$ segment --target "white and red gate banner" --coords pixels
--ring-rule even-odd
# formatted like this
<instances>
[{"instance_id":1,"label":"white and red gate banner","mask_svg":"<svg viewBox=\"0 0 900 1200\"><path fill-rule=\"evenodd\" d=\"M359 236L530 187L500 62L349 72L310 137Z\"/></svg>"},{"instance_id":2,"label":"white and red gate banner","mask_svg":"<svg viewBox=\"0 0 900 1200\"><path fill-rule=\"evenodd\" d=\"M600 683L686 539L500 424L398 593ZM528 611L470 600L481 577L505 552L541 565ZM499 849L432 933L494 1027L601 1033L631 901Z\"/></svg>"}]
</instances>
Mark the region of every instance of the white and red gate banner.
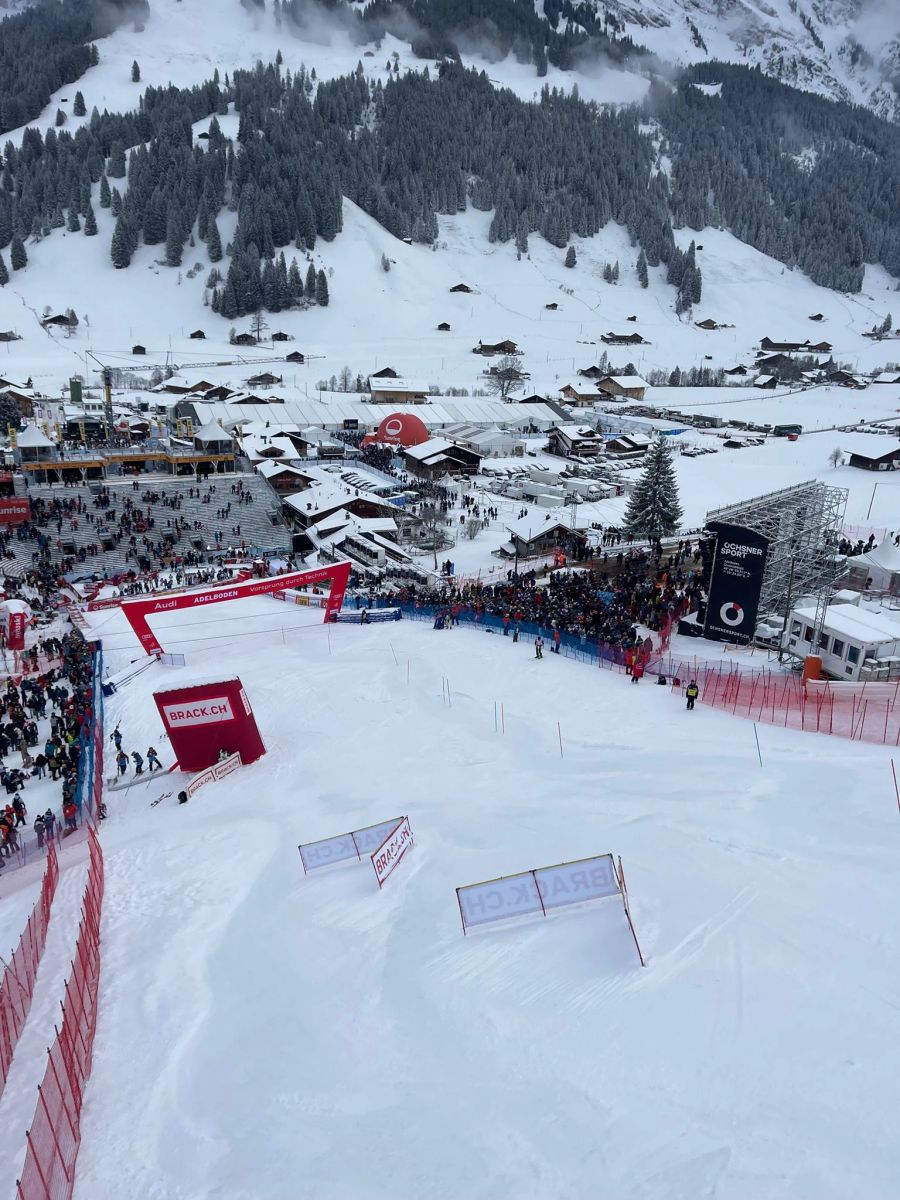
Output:
<instances>
[{"instance_id":1,"label":"white and red gate banner","mask_svg":"<svg viewBox=\"0 0 900 1200\"><path fill-rule=\"evenodd\" d=\"M235 753L203 771L192 778L185 789L189 799L202 787L208 783L220 780L243 766L240 753Z\"/></svg>"},{"instance_id":2,"label":"white and red gate banner","mask_svg":"<svg viewBox=\"0 0 900 1200\"><path fill-rule=\"evenodd\" d=\"M403 817L381 845L371 854L371 861L380 888L383 885L413 843L413 839L410 824L408 817Z\"/></svg>"},{"instance_id":3,"label":"white and red gate banner","mask_svg":"<svg viewBox=\"0 0 900 1200\"><path fill-rule=\"evenodd\" d=\"M162 654L163 648L148 623L148 619L157 614L283 591L287 589L331 580L331 587L325 607L324 621L328 623L341 608L351 568L350 562L339 562L325 567L259 579L252 579L235 584L176 595L127 601L122 604L122 610L147 654Z\"/></svg>"},{"instance_id":4,"label":"white and red gate banner","mask_svg":"<svg viewBox=\"0 0 900 1200\"><path fill-rule=\"evenodd\" d=\"M644 961L631 918L621 863L616 867L612 853L546 867L457 888L456 892L464 934L472 927L539 913L544 916L552 909L617 895L621 897L626 916L642 965Z\"/></svg>"},{"instance_id":5,"label":"white and red gate banner","mask_svg":"<svg viewBox=\"0 0 900 1200\"><path fill-rule=\"evenodd\" d=\"M298 845L304 872L352 859L361 861L363 854L369 855L380 848L401 823L403 819L398 817L365 828L333 837Z\"/></svg>"}]
</instances>

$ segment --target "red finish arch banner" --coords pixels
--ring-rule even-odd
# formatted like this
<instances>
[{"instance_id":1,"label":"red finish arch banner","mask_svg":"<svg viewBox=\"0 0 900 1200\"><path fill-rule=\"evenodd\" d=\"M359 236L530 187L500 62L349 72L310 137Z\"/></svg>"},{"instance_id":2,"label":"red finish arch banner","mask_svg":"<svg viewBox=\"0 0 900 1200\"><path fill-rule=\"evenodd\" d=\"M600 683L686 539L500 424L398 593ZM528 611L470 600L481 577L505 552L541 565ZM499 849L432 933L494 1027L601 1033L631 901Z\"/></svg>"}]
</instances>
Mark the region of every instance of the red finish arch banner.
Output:
<instances>
[{"instance_id":1,"label":"red finish arch banner","mask_svg":"<svg viewBox=\"0 0 900 1200\"><path fill-rule=\"evenodd\" d=\"M163 648L149 625L149 618L157 614L277 592L331 580L331 587L324 611L324 621L328 623L341 608L351 568L350 562L340 562L325 567L296 572L173 596L127 601L122 604L122 610L145 651L151 655L163 653Z\"/></svg>"}]
</instances>

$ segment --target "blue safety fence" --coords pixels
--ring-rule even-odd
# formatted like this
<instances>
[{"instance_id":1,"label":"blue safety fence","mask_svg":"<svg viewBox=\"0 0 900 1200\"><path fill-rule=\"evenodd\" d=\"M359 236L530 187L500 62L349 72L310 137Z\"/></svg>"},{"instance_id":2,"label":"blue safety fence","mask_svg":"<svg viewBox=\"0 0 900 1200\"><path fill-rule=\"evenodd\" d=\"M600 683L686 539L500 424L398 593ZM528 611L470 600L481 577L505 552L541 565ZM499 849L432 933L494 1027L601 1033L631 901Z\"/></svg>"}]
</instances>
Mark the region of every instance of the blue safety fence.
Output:
<instances>
[{"instance_id":1,"label":"blue safety fence","mask_svg":"<svg viewBox=\"0 0 900 1200\"><path fill-rule=\"evenodd\" d=\"M512 620L507 624L502 617L461 607L453 619L456 624L482 629L491 634L512 638L517 630L519 640L533 643L538 636L543 637L548 652L555 643L555 631L549 623L545 625L529 622L516 622ZM576 660L607 668L625 666L626 649L621 646L592 640L587 637L560 631L560 654ZM391 607L400 609L404 617L433 624L439 615L450 613L447 605L418 605L407 603L396 604L386 600L375 600L370 608Z\"/></svg>"},{"instance_id":2,"label":"blue safety fence","mask_svg":"<svg viewBox=\"0 0 900 1200\"><path fill-rule=\"evenodd\" d=\"M104 697L102 685L103 653L101 646L95 645L92 656L91 719L82 726L80 737L80 750L74 801L82 820L86 815L94 822L97 818L97 810L103 786L103 724Z\"/></svg>"}]
</instances>

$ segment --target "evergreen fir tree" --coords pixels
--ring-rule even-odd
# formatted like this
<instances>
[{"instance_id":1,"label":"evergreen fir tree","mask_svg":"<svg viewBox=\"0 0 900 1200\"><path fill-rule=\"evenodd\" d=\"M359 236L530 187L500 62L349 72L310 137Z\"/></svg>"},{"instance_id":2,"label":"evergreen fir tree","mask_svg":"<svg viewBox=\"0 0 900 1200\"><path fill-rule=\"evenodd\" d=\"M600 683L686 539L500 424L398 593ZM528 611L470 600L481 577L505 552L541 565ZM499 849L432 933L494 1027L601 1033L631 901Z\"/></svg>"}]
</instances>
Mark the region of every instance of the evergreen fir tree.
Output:
<instances>
[{"instance_id":1,"label":"evergreen fir tree","mask_svg":"<svg viewBox=\"0 0 900 1200\"><path fill-rule=\"evenodd\" d=\"M9 280L9 274L4 260L2 254L0 254L0 287L5 286Z\"/></svg>"},{"instance_id":2,"label":"evergreen fir tree","mask_svg":"<svg viewBox=\"0 0 900 1200\"><path fill-rule=\"evenodd\" d=\"M642 247L639 255L636 266L637 277L642 288L647 288L649 283L647 258Z\"/></svg>"},{"instance_id":3,"label":"evergreen fir tree","mask_svg":"<svg viewBox=\"0 0 900 1200\"><path fill-rule=\"evenodd\" d=\"M565 266L569 268L574 268L577 261L576 251L574 245L570 245L567 250L565 258Z\"/></svg>"},{"instance_id":4,"label":"evergreen fir tree","mask_svg":"<svg viewBox=\"0 0 900 1200\"><path fill-rule=\"evenodd\" d=\"M291 302L295 303L302 298L304 293L303 282L296 259L292 259L288 274L288 285Z\"/></svg>"},{"instance_id":5,"label":"evergreen fir tree","mask_svg":"<svg viewBox=\"0 0 900 1200\"><path fill-rule=\"evenodd\" d=\"M329 302L329 294L327 280L324 270L320 269L316 275L315 290L316 304L322 306L327 306Z\"/></svg>"},{"instance_id":6,"label":"evergreen fir tree","mask_svg":"<svg viewBox=\"0 0 900 1200\"><path fill-rule=\"evenodd\" d=\"M86 116L86 107L84 98L82 92L80 91L76 91L73 105L73 114L76 116Z\"/></svg>"},{"instance_id":7,"label":"evergreen fir tree","mask_svg":"<svg viewBox=\"0 0 900 1200\"><path fill-rule=\"evenodd\" d=\"M136 60L132 62L131 77L132 82L139 82L141 77L140 67Z\"/></svg>"},{"instance_id":8,"label":"evergreen fir tree","mask_svg":"<svg viewBox=\"0 0 900 1200\"><path fill-rule=\"evenodd\" d=\"M111 192L111 201L110 205L112 214L117 217L121 215L123 203L121 194L117 188L113 188Z\"/></svg>"},{"instance_id":9,"label":"evergreen fir tree","mask_svg":"<svg viewBox=\"0 0 900 1200\"><path fill-rule=\"evenodd\" d=\"M216 220L212 219L208 221L207 232L207 250L210 261L214 263L221 261L222 257L222 248L220 236Z\"/></svg>"},{"instance_id":10,"label":"evergreen fir tree","mask_svg":"<svg viewBox=\"0 0 900 1200\"><path fill-rule=\"evenodd\" d=\"M55 126L58 128L64 125L67 119L66 113L61 109L57 109L55 120Z\"/></svg>"},{"instance_id":11,"label":"evergreen fir tree","mask_svg":"<svg viewBox=\"0 0 900 1200\"><path fill-rule=\"evenodd\" d=\"M116 222L111 244L111 256L114 267L118 269L129 267L131 259L131 239L124 219L121 215Z\"/></svg>"},{"instance_id":12,"label":"evergreen fir tree","mask_svg":"<svg viewBox=\"0 0 900 1200\"><path fill-rule=\"evenodd\" d=\"M92 205L88 203L87 211L85 215L84 228L84 234L87 236L94 236L98 233L96 218Z\"/></svg>"},{"instance_id":13,"label":"evergreen fir tree","mask_svg":"<svg viewBox=\"0 0 900 1200\"><path fill-rule=\"evenodd\" d=\"M676 533L680 526L682 515L671 449L667 438L658 436L646 453L643 473L637 482L627 507L624 524L627 531L639 537L654 540Z\"/></svg>"},{"instance_id":14,"label":"evergreen fir tree","mask_svg":"<svg viewBox=\"0 0 900 1200\"><path fill-rule=\"evenodd\" d=\"M183 242L180 224L177 213L173 206L169 212L166 228L166 265L171 266L179 266L182 261Z\"/></svg>"},{"instance_id":15,"label":"evergreen fir tree","mask_svg":"<svg viewBox=\"0 0 900 1200\"><path fill-rule=\"evenodd\" d=\"M22 238L17 233L12 239L10 249L10 259L13 270L20 270L27 266L27 256Z\"/></svg>"},{"instance_id":16,"label":"evergreen fir tree","mask_svg":"<svg viewBox=\"0 0 900 1200\"><path fill-rule=\"evenodd\" d=\"M315 300L316 292L316 272L313 264L310 263L307 271L305 283L305 295L311 300Z\"/></svg>"},{"instance_id":17,"label":"evergreen fir tree","mask_svg":"<svg viewBox=\"0 0 900 1200\"><path fill-rule=\"evenodd\" d=\"M67 230L72 233L80 231L81 227L77 207L73 202L69 207L66 225Z\"/></svg>"},{"instance_id":18,"label":"evergreen fir tree","mask_svg":"<svg viewBox=\"0 0 900 1200\"><path fill-rule=\"evenodd\" d=\"M99 200L100 208L110 208L111 204L111 197L110 188L106 174L104 173L100 177Z\"/></svg>"}]
</instances>

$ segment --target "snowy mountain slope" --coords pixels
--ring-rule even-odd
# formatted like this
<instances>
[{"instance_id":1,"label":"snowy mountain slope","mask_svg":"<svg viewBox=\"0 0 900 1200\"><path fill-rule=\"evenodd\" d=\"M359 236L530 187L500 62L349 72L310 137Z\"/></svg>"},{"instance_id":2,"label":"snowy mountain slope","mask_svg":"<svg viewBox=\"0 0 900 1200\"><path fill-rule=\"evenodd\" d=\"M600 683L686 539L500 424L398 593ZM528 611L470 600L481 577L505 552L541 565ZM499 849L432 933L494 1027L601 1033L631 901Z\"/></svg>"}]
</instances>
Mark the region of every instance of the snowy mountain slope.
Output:
<instances>
[{"instance_id":1,"label":"snowy mountain slope","mask_svg":"<svg viewBox=\"0 0 900 1200\"><path fill-rule=\"evenodd\" d=\"M712 0L651 0L637 4L629 0L604 0L600 6L638 44L647 46L664 61L674 65L716 59L753 65L792 86L866 106L887 119L900 120L900 7L888 0Z\"/></svg>"},{"instance_id":2,"label":"snowy mountain slope","mask_svg":"<svg viewBox=\"0 0 900 1200\"><path fill-rule=\"evenodd\" d=\"M750 364L761 337L830 339L837 358L869 371L900 355L900 348L863 339L860 333L898 303L891 279L870 268L865 293L849 298L816 286L720 231L701 234L705 297L699 313L732 327L709 333L675 316L674 291L654 269L652 287L641 289L634 270L634 252L623 229L610 225L597 238L577 240L578 264L566 270L561 252L533 236L529 258L517 261L514 246L489 245L486 236L490 215L473 211L441 220L437 248L404 245L349 201L344 202L344 231L330 244L319 242L312 259L329 273L330 307L268 315L270 329L285 331L296 340L286 346L316 357L303 368L283 367L287 383L313 396L318 381L339 374L344 364L363 374L386 365L440 388L484 386L485 361L470 351L479 342L512 338L522 349L529 390L555 392L607 350L613 363L643 370ZM95 238L61 232L30 249L30 265L0 291L0 328L16 328L23 340L0 347L0 375L17 379L31 375L36 386L53 396L72 372L93 376L97 365L84 354L89 349L113 367L165 365L169 356L191 376L191 364L239 358L228 344L229 328L245 329L248 321L227 322L202 304L208 265L202 245L190 250L184 264L206 263L196 277L159 265L160 247L141 247L128 271L115 271L100 240L109 235L111 216L97 209L101 235ZM75 310L83 320L74 338L40 329L38 317L45 307ZM649 344L628 348L604 347L599 338L609 330L630 331L637 329ZM212 372L235 387L256 371L236 367ZM603 265L618 260L622 269L618 286L603 283ZM476 289L472 295L452 295L449 289L460 281ZM199 325L208 337L199 345L187 335ZM267 347L240 353L247 359L274 353ZM133 358L130 347L139 342L147 348L146 357ZM827 317L820 324L807 319L816 311ZM382 254L392 262L389 273L381 269ZM436 329L445 321L452 325L449 334Z\"/></svg>"}]
</instances>

